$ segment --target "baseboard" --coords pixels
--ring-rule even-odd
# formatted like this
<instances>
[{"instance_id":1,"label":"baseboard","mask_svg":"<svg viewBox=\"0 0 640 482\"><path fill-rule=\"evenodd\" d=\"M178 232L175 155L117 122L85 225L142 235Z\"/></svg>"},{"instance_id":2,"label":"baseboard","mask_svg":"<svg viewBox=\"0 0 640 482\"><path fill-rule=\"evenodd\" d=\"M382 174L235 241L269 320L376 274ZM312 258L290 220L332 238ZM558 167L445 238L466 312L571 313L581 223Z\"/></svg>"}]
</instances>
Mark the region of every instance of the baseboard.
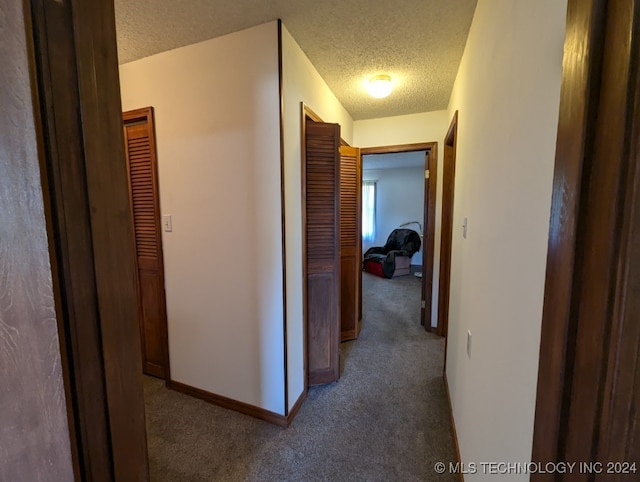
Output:
<instances>
[{"instance_id":1,"label":"baseboard","mask_svg":"<svg viewBox=\"0 0 640 482\"><path fill-rule=\"evenodd\" d=\"M288 426L287 417L256 406L235 400L219 395L175 381L171 380L166 383L168 388L179 392L205 401L217 406L247 415L284 427Z\"/></svg>"},{"instance_id":2,"label":"baseboard","mask_svg":"<svg viewBox=\"0 0 640 482\"><path fill-rule=\"evenodd\" d=\"M453 410L452 405L448 382L446 372L444 372L443 377L449 410L450 418L452 429L453 434L454 446L456 454L456 461L458 462L458 466L461 467L461 459L459 446L455 421L453 414ZM461 470L458 475L461 482L464 482L464 476Z\"/></svg>"},{"instance_id":3,"label":"baseboard","mask_svg":"<svg viewBox=\"0 0 640 482\"><path fill-rule=\"evenodd\" d=\"M307 397L307 392L306 390L301 393L296 402L288 413L287 418L286 416L287 422L287 426L289 426L297 414Z\"/></svg>"},{"instance_id":4,"label":"baseboard","mask_svg":"<svg viewBox=\"0 0 640 482\"><path fill-rule=\"evenodd\" d=\"M166 383L167 388L202 400L217 406L244 414L285 428L290 425L300 408L303 402L306 398L306 392L302 393L292 408L286 416L249 404L235 400L172 380L167 380Z\"/></svg>"},{"instance_id":5,"label":"baseboard","mask_svg":"<svg viewBox=\"0 0 640 482\"><path fill-rule=\"evenodd\" d=\"M357 329L354 328L354 329L346 331L341 332L341 342L351 341L356 339L357 337Z\"/></svg>"}]
</instances>

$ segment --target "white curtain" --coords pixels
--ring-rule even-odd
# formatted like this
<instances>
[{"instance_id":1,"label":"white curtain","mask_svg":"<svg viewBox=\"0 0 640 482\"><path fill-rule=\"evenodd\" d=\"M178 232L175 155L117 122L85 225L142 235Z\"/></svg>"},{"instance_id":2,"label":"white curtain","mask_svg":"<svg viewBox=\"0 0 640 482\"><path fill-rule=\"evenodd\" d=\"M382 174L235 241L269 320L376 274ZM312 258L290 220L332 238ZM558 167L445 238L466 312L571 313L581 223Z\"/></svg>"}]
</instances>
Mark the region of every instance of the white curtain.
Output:
<instances>
[{"instance_id":1,"label":"white curtain","mask_svg":"<svg viewBox=\"0 0 640 482\"><path fill-rule=\"evenodd\" d=\"M363 242L373 242L375 237L375 209L376 187L376 181L363 181L362 186L362 236Z\"/></svg>"}]
</instances>

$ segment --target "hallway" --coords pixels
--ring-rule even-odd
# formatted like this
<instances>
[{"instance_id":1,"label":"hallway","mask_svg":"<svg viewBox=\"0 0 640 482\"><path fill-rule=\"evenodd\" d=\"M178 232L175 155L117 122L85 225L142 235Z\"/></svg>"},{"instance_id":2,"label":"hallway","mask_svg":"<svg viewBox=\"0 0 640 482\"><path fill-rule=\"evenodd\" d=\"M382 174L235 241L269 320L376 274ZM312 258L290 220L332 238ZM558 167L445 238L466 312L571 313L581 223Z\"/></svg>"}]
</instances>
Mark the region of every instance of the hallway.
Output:
<instances>
[{"instance_id":1,"label":"hallway","mask_svg":"<svg viewBox=\"0 0 640 482\"><path fill-rule=\"evenodd\" d=\"M425 332L419 324L420 282L413 275L387 280L363 273L363 329L359 340L341 344L342 377L338 383L327 386L311 388L307 399L290 427L283 429L166 389L161 381L147 377L145 383L149 453L152 481L227 481L396 480L409 481L432 480L457 480L455 476L434 474L434 462L456 460L442 375L444 340Z\"/></svg>"}]
</instances>

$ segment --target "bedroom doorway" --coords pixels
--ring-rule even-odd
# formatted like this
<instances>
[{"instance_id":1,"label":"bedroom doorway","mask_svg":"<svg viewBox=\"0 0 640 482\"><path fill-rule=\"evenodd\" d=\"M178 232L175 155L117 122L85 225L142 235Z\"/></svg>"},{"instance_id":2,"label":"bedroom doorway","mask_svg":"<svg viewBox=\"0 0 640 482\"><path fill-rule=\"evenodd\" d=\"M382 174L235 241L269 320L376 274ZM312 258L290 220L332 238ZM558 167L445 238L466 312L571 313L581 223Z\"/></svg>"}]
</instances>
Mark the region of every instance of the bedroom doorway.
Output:
<instances>
[{"instance_id":1,"label":"bedroom doorway","mask_svg":"<svg viewBox=\"0 0 640 482\"><path fill-rule=\"evenodd\" d=\"M334 382L341 377L340 342L357 338L362 325L362 225L361 219L362 189L362 155L409 153L421 153L421 166L417 175L423 184L423 215L415 221L420 227L424 255L420 263L420 322L426 331L432 331L432 296L434 265L435 211L437 176L437 142L363 148L350 147L340 136L339 125L326 123L305 104L301 102L302 150L303 299L305 380L307 386ZM345 244L345 237L350 237L352 242ZM348 145L349 153L344 150Z\"/></svg>"},{"instance_id":2,"label":"bedroom doorway","mask_svg":"<svg viewBox=\"0 0 640 482\"><path fill-rule=\"evenodd\" d=\"M413 167L413 176L420 176L424 181L422 208L422 216L417 216L421 219L413 219L416 215L409 212L405 215L393 215L387 224L379 225L377 240L378 244L389 235L394 228L403 227L417 231L421 238L420 260L421 285L420 289L421 299L420 324L428 331L436 330L433 325L432 304L434 260L436 198L437 173L437 142L410 144L361 148L363 159L377 158L373 165L389 167L395 162L396 166ZM370 241L364 241L363 251L374 244ZM370 176L363 175L363 180Z\"/></svg>"}]
</instances>

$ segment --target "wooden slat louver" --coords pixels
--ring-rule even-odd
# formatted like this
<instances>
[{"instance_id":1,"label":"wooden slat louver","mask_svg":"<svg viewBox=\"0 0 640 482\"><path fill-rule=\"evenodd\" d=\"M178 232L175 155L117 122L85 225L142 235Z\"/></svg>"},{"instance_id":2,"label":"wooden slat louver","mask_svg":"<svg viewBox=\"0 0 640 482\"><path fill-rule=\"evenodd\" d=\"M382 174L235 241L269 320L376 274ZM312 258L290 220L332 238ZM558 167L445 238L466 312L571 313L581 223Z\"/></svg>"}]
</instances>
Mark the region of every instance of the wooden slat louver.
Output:
<instances>
[{"instance_id":1,"label":"wooden slat louver","mask_svg":"<svg viewBox=\"0 0 640 482\"><path fill-rule=\"evenodd\" d=\"M341 148L341 169L340 174L341 178L340 201L341 224L340 225L340 239L341 247L354 246L357 242L358 231L357 227L358 215L358 184L357 160L355 156L343 154L344 148Z\"/></svg>"},{"instance_id":2,"label":"wooden slat louver","mask_svg":"<svg viewBox=\"0 0 640 482\"><path fill-rule=\"evenodd\" d=\"M329 160L335 155L331 138L325 136L309 139L307 146L307 253L309 262L330 262L337 256L336 223L336 207L335 190L336 166Z\"/></svg>"},{"instance_id":3,"label":"wooden slat louver","mask_svg":"<svg viewBox=\"0 0 640 482\"><path fill-rule=\"evenodd\" d=\"M129 157L131 192L134 220L136 246L138 257L157 257L158 253L157 246L155 198L154 191L154 179L151 161L152 161L149 141L148 124L139 124L128 128L127 143Z\"/></svg>"},{"instance_id":4,"label":"wooden slat louver","mask_svg":"<svg viewBox=\"0 0 640 482\"><path fill-rule=\"evenodd\" d=\"M305 223L307 336L308 384L313 385L333 382L339 378L340 299L339 226L339 126L334 124L308 123L305 138L305 171L304 218Z\"/></svg>"},{"instance_id":5,"label":"wooden slat louver","mask_svg":"<svg viewBox=\"0 0 640 482\"><path fill-rule=\"evenodd\" d=\"M359 149L343 145L340 149L341 158L340 163L340 252L341 274L341 295L340 299L341 313L341 341L357 339L361 326L361 240L360 236L361 204L361 170Z\"/></svg>"},{"instance_id":6,"label":"wooden slat louver","mask_svg":"<svg viewBox=\"0 0 640 482\"><path fill-rule=\"evenodd\" d=\"M138 291L140 306L140 328L142 343L144 372L162 378L169 378L167 327L161 231L155 143L154 138L153 109L147 108L124 113L124 129L129 178L135 242L137 257Z\"/></svg>"}]
</instances>

